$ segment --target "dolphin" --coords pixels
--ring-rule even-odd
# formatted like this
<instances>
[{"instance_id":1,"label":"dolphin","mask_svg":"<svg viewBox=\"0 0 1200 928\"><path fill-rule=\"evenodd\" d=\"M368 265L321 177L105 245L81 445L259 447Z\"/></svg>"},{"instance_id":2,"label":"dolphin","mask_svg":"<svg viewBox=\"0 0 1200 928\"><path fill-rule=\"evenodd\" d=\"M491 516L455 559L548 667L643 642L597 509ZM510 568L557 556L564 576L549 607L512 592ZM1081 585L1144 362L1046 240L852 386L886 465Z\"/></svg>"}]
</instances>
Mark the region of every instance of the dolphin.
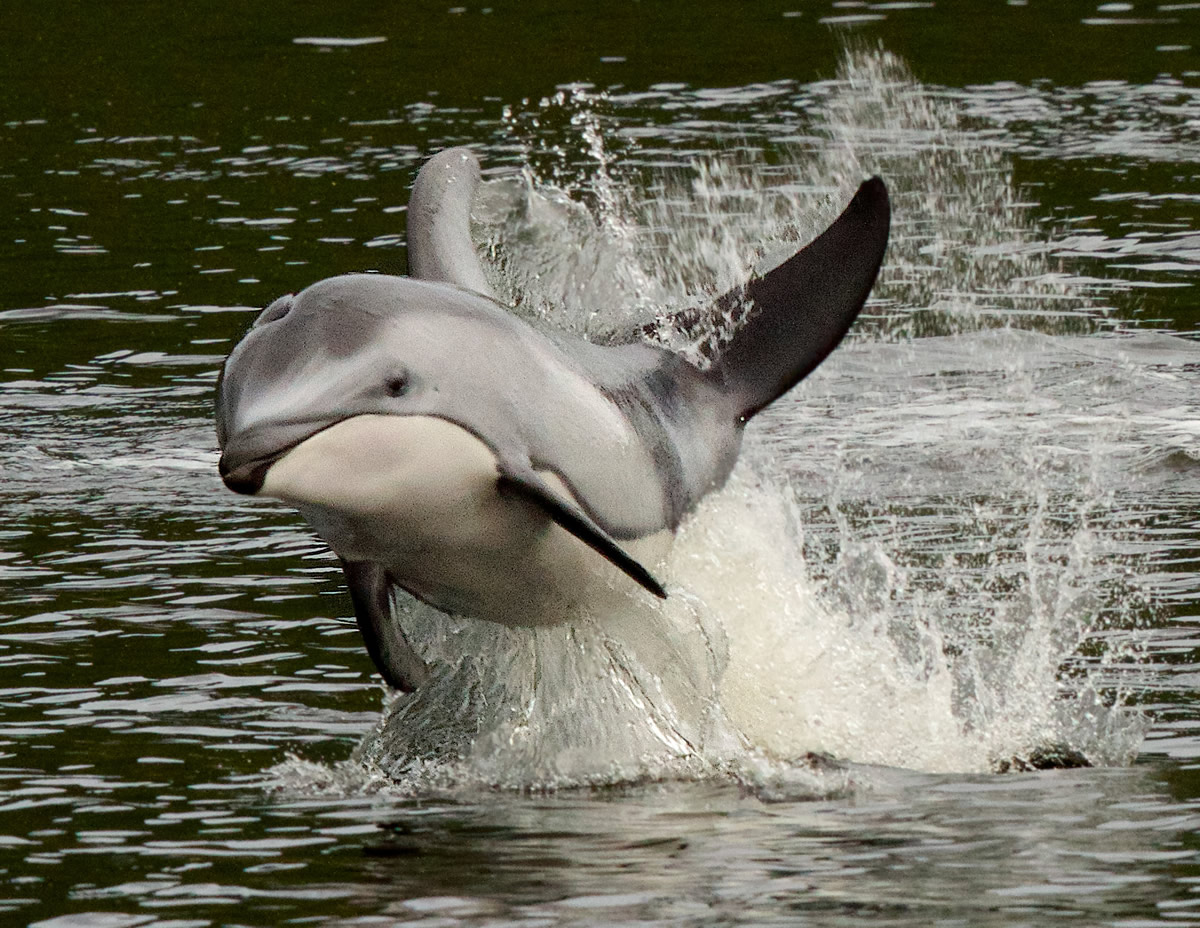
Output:
<instances>
[{"instance_id":1,"label":"dolphin","mask_svg":"<svg viewBox=\"0 0 1200 928\"><path fill-rule=\"evenodd\" d=\"M469 235L470 206L480 177L479 162L467 148L439 152L418 172L408 210L408 277L356 273L322 280L267 305L225 361L219 379L216 413L220 477L237 493L278 499L294 506L340 559L367 650L385 681L404 692L418 688L429 672L391 611L396 586L445 612L511 625L563 623L598 595L668 595L653 572L680 523L705 495L721 487L735 464L746 422L814 370L844 337L872 289L887 245L891 211L886 186L877 176L864 181L847 207L825 232L783 263L724 294L703 311L677 320L692 327L737 321L731 336L711 342L707 365L693 362L633 330L602 345L534 326L496 302Z\"/></svg>"}]
</instances>

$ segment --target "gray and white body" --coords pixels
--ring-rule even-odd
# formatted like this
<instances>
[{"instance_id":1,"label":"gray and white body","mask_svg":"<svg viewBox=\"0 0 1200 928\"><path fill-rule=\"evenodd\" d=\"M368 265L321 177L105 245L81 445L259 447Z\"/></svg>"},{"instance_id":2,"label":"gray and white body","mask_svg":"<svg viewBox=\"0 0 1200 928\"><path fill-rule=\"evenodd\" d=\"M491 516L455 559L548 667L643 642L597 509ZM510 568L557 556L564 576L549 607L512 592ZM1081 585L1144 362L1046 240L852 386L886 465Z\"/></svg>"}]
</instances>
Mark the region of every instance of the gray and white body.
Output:
<instances>
[{"instance_id":1,"label":"gray and white body","mask_svg":"<svg viewBox=\"0 0 1200 928\"><path fill-rule=\"evenodd\" d=\"M776 269L719 299L711 311L720 316L748 303L748 319L709 368L702 371L681 357L635 336L606 347L535 329L494 302L468 234L469 208L480 170L473 154L454 148L430 160L417 178L409 213L410 278L355 274L324 280L268 306L227 360L220 381L217 417L222 476L232 489L294 504L342 560L367 648L387 681L406 690L419 684L425 671L389 610L393 584L445 611L507 624L561 622L594 597L643 588L658 597L667 593L653 576L665 542L703 495L723 484L736 460L745 421L817 366L841 339L869 293L885 248L889 220L886 190L877 178L865 183L846 212L815 242Z\"/></svg>"}]
</instances>

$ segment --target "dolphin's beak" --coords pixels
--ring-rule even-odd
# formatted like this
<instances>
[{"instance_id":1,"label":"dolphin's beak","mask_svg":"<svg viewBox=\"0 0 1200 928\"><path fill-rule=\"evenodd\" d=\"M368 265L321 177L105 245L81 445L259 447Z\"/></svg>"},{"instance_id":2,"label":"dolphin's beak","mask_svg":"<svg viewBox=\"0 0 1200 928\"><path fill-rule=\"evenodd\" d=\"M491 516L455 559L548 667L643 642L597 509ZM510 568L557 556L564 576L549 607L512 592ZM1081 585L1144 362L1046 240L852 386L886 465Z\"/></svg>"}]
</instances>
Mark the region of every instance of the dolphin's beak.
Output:
<instances>
[{"instance_id":1,"label":"dolphin's beak","mask_svg":"<svg viewBox=\"0 0 1200 928\"><path fill-rule=\"evenodd\" d=\"M279 460L304 441L341 420L337 418L332 420L305 421L259 425L228 436L222 445L218 467L219 473L226 486L235 492L246 495L256 495L261 491L268 471Z\"/></svg>"},{"instance_id":2,"label":"dolphin's beak","mask_svg":"<svg viewBox=\"0 0 1200 928\"><path fill-rule=\"evenodd\" d=\"M247 495L256 495L261 489L267 472L279 456L272 457L264 460L238 461L236 456L226 453L221 456L218 466L219 473L226 486L235 492Z\"/></svg>"}]
</instances>

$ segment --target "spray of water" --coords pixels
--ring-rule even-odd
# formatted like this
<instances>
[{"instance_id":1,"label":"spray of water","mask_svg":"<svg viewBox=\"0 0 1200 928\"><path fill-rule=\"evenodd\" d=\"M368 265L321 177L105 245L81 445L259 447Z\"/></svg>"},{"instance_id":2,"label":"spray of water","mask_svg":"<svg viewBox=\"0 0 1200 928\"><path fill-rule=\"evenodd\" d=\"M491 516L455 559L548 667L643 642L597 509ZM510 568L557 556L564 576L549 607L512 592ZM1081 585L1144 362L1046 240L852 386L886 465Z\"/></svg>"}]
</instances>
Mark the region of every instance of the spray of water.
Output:
<instances>
[{"instance_id":1,"label":"spray of water","mask_svg":"<svg viewBox=\"0 0 1200 928\"><path fill-rule=\"evenodd\" d=\"M476 219L495 287L526 315L592 338L662 320L742 279L748 266L791 252L831 220L865 173L885 175L894 196L893 244L857 347L842 348L820 376L764 417L733 480L687 520L664 569L673 595L662 605L638 594L552 628L512 629L455 619L404 599L395 605L437 672L427 688L394 700L354 760L404 792L472 784L520 788L596 785L669 777L734 777L767 793L822 794L846 788L847 768L814 762L815 756L933 771L987 771L1053 746L1104 764L1128 761L1141 738L1138 718L1113 707L1114 693L1098 684L1100 664L1127 658L1116 648L1089 664L1076 659L1099 625L1123 620L1113 602L1112 533L1105 528L1104 451L1079 438L1094 464L1079 474L1080 456L1021 424L1030 411L1045 411L1044 380L1023 370L1023 359L1047 340L1095 330L1104 313L1049 263L1016 192L1002 151L962 126L951 103L930 97L895 56L876 50L849 54L837 81L820 87L813 146L789 146L770 164L750 143L677 169L623 176L605 141L605 101L582 89L540 102L535 111L571 127L588 170L562 147L529 144L521 176L485 183ZM521 119L509 115L505 129L520 144ZM687 340L662 326L662 337L687 351ZM989 340L979 329L1009 329Z\"/></svg>"}]
</instances>

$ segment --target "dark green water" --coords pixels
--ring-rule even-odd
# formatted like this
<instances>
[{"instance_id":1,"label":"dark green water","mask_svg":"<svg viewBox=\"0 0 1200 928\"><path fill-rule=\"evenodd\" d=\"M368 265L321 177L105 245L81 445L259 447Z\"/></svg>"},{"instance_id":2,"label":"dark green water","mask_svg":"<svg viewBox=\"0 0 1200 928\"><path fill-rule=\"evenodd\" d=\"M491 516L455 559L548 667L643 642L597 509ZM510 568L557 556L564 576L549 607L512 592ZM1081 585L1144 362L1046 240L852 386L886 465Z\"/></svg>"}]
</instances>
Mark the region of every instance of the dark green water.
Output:
<instances>
[{"instance_id":1,"label":"dark green water","mask_svg":"<svg viewBox=\"0 0 1200 928\"><path fill-rule=\"evenodd\" d=\"M1200 431L1200 208L1200 3L683 3L551 4L14 3L0 9L0 923L51 926L715 924L1200 924L1196 620ZM884 274L856 338L752 433L738 482L681 538L677 583L726 633L742 662L712 696L749 734L718 761L630 756L623 732L588 726L587 693L549 693L573 724L515 735L502 718L461 765L410 763L458 718L451 704L393 704L390 727L350 756L380 720L385 700L355 631L336 564L292 512L230 495L218 481L210 408L219 364L261 306L329 274L405 270L403 205L420 161L449 144L471 144L488 178L475 220L502 284L530 311L576 331L641 318L733 277L771 243L815 232L861 176L878 171L894 193L896 225ZM990 767L1042 739L1069 741L1098 764L1089 770L997 775ZM571 777L600 788L538 791L572 754ZM466 634L477 658L522 646ZM810 749L837 758L816 772L796 759Z\"/></svg>"}]
</instances>

